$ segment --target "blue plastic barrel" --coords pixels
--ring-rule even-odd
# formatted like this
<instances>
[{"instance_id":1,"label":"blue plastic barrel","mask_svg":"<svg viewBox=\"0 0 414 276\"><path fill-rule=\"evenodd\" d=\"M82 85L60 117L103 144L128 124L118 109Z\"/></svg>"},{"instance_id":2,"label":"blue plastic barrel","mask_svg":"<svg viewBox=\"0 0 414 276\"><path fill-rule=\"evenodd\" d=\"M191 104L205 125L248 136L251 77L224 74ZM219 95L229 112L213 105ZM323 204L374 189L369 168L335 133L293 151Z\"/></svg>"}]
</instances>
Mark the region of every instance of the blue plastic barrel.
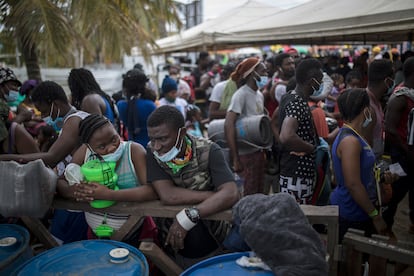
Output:
<instances>
[{"instance_id":1,"label":"blue plastic barrel","mask_svg":"<svg viewBox=\"0 0 414 276\"><path fill-rule=\"evenodd\" d=\"M28 231L23 227L19 225L11 224L0 224L0 275L9 275L20 265L32 257L32 252L29 246L30 236Z\"/></svg>"},{"instance_id":2,"label":"blue plastic barrel","mask_svg":"<svg viewBox=\"0 0 414 276\"><path fill-rule=\"evenodd\" d=\"M237 253L233 253L216 256L205 260L198 263L192 266L183 272L180 276L216 276L220 275L231 276L246 276L250 275L263 276L268 276L275 275L270 271L259 269L246 268L239 266L236 262L236 260L243 256L249 256L250 252L239 252Z\"/></svg>"},{"instance_id":3,"label":"blue plastic barrel","mask_svg":"<svg viewBox=\"0 0 414 276\"><path fill-rule=\"evenodd\" d=\"M125 243L111 240L87 240L70 243L48 250L27 261L16 269L15 275L105 275L120 275L127 276L131 275L148 276L149 272L148 264L146 258L138 249Z\"/></svg>"}]
</instances>

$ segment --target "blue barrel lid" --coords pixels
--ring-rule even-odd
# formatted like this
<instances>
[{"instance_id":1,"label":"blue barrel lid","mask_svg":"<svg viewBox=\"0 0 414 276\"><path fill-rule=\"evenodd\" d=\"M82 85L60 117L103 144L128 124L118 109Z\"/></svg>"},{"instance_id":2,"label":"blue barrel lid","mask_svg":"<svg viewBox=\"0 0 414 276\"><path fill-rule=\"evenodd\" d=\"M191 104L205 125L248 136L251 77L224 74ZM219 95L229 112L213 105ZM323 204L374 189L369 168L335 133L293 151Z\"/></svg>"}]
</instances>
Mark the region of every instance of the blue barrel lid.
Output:
<instances>
[{"instance_id":1,"label":"blue barrel lid","mask_svg":"<svg viewBox=\"0 0 414 276\"><path fill-rule=\"evenodd\" d=\"M27 261L16 269L16 275L69 275L73 274L80 275L139 275L148 276L149 272L148 264L144 255L136 248L125 243L111 240L85 240L66 244L46 251ZM110 256L110 252L121 248L125 251L129 251L128 257L122 256L116 256L117 260Z\"/></svg>"},{"instance_id":2,"label":"blue barrel lid","mask_svg":"<svg viewBox=\"0 0 414 276\"><path fill-rule=\"evenodd\" d=\"M258 275L266 276L270 276L275 275L270 271L259 269L244 268L240 266L236 263L236 260L243 256L249 256L251 252L236 252L238 253L233 253L216 256L205 260L198 263L192 266L183 272L180 276L216 276L220 275L231 276Z\"/></svg>"},{"instance_id":3,"label":"blue barrel lid","mask_svg":"<svg viewBox=\"0 0 414 276\"><path fill-rule=\"evenodd\" d=\"M23 227L19 225L13 224L0 224L0 271L4 268L9 265L13 262L28 248L30 236L28 231Z\"/></svg>"}]
</instances>

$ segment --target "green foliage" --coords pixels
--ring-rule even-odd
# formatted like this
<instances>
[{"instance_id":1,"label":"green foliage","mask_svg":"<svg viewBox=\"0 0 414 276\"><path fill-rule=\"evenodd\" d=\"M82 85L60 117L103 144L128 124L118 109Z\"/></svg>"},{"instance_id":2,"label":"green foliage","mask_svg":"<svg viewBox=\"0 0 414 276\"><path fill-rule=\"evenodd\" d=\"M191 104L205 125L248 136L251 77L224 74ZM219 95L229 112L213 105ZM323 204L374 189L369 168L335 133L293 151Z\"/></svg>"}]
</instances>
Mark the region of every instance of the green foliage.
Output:
<instances>
[{"instance_id":1,"label":"green foliage","mask_svg":"<svg viewBox=\"0 0 414 276\"><path fill-rule=\"evenodd\" d=\"M48 66L58 64L69 67L76 66L75 61L82 52L85 60L101 62L105 60L120 60L124 52L129 53L132 46L138 46L143 56L149 58L152 48L156 47L155 40L159 38L160 27L167 23L181 26L173 1L169 0L38 0L0 0L0 23L2 27L0 38L1 44L11 48L16 42L20 50L35 48L38 56Z\"/></svg>"}]
</instances>

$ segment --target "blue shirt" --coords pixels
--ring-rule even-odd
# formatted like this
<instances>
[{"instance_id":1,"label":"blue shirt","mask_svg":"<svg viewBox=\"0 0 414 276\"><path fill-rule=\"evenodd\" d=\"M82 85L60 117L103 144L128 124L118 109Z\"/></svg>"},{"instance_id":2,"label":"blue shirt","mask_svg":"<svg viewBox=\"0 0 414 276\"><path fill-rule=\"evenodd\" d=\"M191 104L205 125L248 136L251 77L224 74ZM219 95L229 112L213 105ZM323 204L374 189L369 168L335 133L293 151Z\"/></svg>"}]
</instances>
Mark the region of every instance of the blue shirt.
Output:
<instances>
[{"instance_id":1,"label":"blue shirt","mask_svg":"<svg viewBox=\"0 0 414 276\"><path fill-rule=\"evenodd\" d=\"M112 109L110 104L106 98L102 96L103 101L104 100L106 108L105 113L103 114L106 118L110 120L113 125L115 119L115 115Z\"/></svg>"},{"instance_id":2,"label":"blue shirt","mask_svg":"<svg viewBox=\"0 0 414 276\"><path fill-rule=\"evenodd\" d=\"M136 115L134 129L135 127L135 133L129 129L128 124L128 102L125 100L120 100L117 104L119 115L121 120L128 129L128 139L136 142L141 144L145 148L149 141L147 127L147 120L150 114L156 109L156 105L153 101L145 99L136 99L135 101Z\"/></svg>"},{"instance_id":3,"label":"blue shirt","mask_svg":"<svg viewBox=\"0 0 414 276\"><path fill-rule=\"evenodd\" d=\"M331 204L339 206L339 215L344 218L351 221L364 221L370 219L368 215L354 200L346 186L342 169L342 161L337 155L337 148L341 141L347 136L351 135L357 138L361 145L360 160L360 175L361 181L368 193L369 198L373 202L377 199L376 182L374 174L375 158L374 152L364 139L352 130L346 127L343 127L338 134L332 146L332 156L333 166L337 183L337 186L331 194Z\"/></svg>"}]
</instances>

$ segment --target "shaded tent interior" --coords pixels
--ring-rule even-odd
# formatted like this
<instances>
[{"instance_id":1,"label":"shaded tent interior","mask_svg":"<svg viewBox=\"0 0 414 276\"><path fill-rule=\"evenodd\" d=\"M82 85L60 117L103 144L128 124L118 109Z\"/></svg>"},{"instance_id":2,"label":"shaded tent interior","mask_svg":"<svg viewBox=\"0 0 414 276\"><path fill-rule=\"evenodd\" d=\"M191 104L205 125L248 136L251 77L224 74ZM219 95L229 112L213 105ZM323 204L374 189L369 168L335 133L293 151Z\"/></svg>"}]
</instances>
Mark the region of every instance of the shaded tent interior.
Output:
<instances>
[{"instance_id":1,"label":"shaded tent interior","mask_svg":"<svg viewBox=\"0 0 414 276\"><path fill-rule=\"evenodd\" d=\"M414 0L396 0L392 1L380 0L350 0L344 1L314 0L286 10L282 10L250 0L246 3L214 20L206 22L173 36L158 40L159 49L155 51L159 53L164 53L186 51L217 50L249 46L275 44L376 44L395 43L405 41L413 41L414 25ZM236 14L247 14L251 16L243 17Z\"/></svg>"}]
</instances>

